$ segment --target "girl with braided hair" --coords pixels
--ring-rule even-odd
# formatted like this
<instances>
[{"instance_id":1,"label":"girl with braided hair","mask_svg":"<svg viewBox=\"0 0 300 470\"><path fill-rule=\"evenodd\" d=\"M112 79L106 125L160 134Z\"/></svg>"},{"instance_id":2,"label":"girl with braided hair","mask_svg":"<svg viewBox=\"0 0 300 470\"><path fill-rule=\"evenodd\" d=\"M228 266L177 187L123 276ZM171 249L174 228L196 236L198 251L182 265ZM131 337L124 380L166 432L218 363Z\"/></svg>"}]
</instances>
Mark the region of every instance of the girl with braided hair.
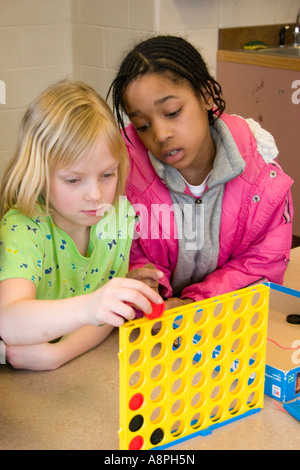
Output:
<instances>
[{"instance_id":1,"label":"girl with braided hair","mask_svg":"<svg viewBox=\"0 0 300 470\"><path fill-rule=\"evenodd\" d=\"M281 284L289 259L292 235L292 204L290 190L293 180L283 172L276 160L278 153L273 137L255 122L226 114L220 85L210 74L199 52L187 40L174 36L157 36L148 39L135 46L124 59L110 88L113 98L114 110L125 140L130 158L130 170L127 185L127 196L138 216L135 239L131 251L130 267L133 277L143 280L161 293L166 300L166 307L171 308L245 287L252 284L268 280ZM155 283L149 276L149 267L158 271ZM130 124L125 128L123 112L129 117Z\"/></svg>"}]
</instances>

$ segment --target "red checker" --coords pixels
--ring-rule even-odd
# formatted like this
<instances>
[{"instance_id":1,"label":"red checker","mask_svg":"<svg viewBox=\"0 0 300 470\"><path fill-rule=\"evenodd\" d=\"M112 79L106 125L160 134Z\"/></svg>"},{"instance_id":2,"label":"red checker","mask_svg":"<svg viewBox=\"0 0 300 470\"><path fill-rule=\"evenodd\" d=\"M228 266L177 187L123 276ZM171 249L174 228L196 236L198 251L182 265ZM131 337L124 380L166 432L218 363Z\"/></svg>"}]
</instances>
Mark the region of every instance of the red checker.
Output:
<instances>
[{"instance_id":1,"label":"red checker","mask_svg":"<svg viewBox=\"0 0 300 470\"><path fill-rule=\"evenodd\" d=\"M139 409L142 405L144 401L144 396L140 393L136 393L131 399L129 403L129 406L130 410L134 411Z\"/></svg>"},{"instance_id":2,"label":"red checker","mask_svg":"<svg viewBox=\"0 0 300 470\"><path fill-rule=\"evenodd\" d=\"M140 450L142 447L144 443L144 440L142 436L135 436L131 441L129 445L129 450Z\"/></svg>"},{"instance_id":3,"label":"red checker","mask_svg":"<svg viewBox=\"0 0 300 470\"><path fill-rule=\"evenodd\" d=\"M162 304L156 304L150 301L150 302L152 306L152 310L151 314L143 314L149 319L153 319L161 317L165 310L165 305L164 301Z\"/></svg>"}]
</instances>

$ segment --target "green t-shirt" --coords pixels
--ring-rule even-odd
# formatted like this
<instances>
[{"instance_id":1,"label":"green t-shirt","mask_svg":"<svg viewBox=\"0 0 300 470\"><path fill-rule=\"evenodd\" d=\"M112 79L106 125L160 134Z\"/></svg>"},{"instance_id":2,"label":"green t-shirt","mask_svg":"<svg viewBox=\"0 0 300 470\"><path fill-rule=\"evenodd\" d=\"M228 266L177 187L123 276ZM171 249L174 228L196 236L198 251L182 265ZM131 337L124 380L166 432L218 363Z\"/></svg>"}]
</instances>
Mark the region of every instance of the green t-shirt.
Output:
<instances>
[{"instance_id":1,"label":"green t-shirt","mask_svg":"<svg viewBox=\"0 0 300 470\"><path fill-rule=\"evenodd\" d=\"M36 287L36 299L58 299L72 297L91 292L100 287L114 277L124 277L128 271L129 255L132 240L134 224L134 210L126 198L120 198L120 202L95 225L91 227L87 256L83 256L79 253L73 240L61 229L55 225L51 217L44 217L30 218L21 214L15 209L9 210L0 223L0 281L11 278L23 278L32 281Z\"/></svg>"}]
</instances>

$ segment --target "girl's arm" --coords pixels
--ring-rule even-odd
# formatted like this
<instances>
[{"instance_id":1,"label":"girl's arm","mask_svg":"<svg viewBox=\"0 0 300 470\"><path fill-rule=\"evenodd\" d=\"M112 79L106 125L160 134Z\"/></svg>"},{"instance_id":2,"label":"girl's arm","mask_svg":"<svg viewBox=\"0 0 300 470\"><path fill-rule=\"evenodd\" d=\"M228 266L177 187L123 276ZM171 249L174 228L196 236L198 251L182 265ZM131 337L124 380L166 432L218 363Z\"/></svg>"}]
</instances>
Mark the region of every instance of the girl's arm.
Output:
<instances>
[{"instance_id":1,"label":"girl's arm","mask_svg":"<svg viewBox=\"0 0 300 470\"><path fill-rule=\"evenodd\" d=\"M182 296L191 298L196 301L206 298L210 298L220 294L234 291L256 283L269 281L279 284L283 283L284 275L288 265L290 257L290 251L292 240L292 216L287 217L287 204L289 201L290 207L289 213L293 214L292 205L289 192L276 207L269 205L269 220L268 218L264 227L259 226L263 222L263 217L256 216L256 221L252 215L248 219L252 221L244 231L243 239L231 254L231 256L220 268L209 274L200 283L191 285L185 288L182 292ZM274 199L276 193L274 192L272 196ZM267 213L267 209L262 209ZM252 233L256 233L255 238Z\"/></svg>"},{"instance_id":2,"label":"girl's arm","mask_svg":"<svg viewBox=\"0 0 300 470\"><path fill-rule=\"evenodd\" d=\"M35 300L35 284L25 279L15 278L5 280L0 282L0 335L6 344L13 345L29 345L44 343L65 335L87 325L107 324L116 327L121 326L125 319L129 320L134 318L135 314L134 310L129 304L133 305L146 313L151 313L152 308L149 300L155 303L161 303L162 299L157 293L144 283L135 279L115 278L94 292L84 295L71 298L56 300Z\"/></svg>"},{"instance_id":3,"label":"girl's arm","mask_svg":"<svg viewBox=\"0 0 300 470\"><path fill-rule=\"evenodd\" d=\"M93 348L103 341L114 328L110 325L105 325L101 326L85 326L76 331L65 336L59 341L55 343L46 343L34 345L18 346L14 346L6 345L6 356L9 363L16 369L45 370L53 370Z\"/></svg>"}]
</instances>

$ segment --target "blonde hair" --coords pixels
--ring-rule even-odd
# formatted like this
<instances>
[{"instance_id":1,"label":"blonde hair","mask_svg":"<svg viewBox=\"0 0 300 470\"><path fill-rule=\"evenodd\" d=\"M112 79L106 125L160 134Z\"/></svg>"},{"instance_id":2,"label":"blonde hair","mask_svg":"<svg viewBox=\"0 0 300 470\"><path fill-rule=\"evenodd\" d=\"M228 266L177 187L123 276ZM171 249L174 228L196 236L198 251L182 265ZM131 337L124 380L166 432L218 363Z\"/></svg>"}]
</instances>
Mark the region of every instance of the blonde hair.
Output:
<instances>
[{"instance_id":1,"label":"blonde hair","mask_svg":"<svg viewBox=\"0 0 300 470\"><path fill-rule=\"evenodd\" d=\"M62 80L50 86L35 99L28 108L23 118L20 129L15 153L3 177L3 182L0 192L0 220L9 209L16 206L19 212L30 217L49 213L49 174L55 167L66 168L78 162L88 149L94 145L100 136L106 139L111 151L118 163L118 181L115 197L115 201L124 193L127 173L128 159L125 143L117 126L113 113L108 105L95 90L83 82L67 80Z\"/></svg>"}]
</instances>

